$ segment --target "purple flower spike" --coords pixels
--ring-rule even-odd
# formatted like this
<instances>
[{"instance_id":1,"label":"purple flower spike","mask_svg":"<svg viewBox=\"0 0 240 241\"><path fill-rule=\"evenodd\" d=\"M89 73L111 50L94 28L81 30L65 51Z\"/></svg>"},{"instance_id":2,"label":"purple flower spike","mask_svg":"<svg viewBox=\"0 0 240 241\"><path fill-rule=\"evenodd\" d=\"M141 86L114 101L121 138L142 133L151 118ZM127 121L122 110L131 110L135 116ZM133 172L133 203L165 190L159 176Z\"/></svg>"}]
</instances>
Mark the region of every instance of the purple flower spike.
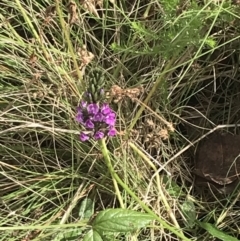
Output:
<instances>
[{"instance_id":1,"label":"purple flower spike","mask_svg":"<svg viewBox=\"0 0 240 241\"><path fill-rule=\"evenodd\" d=\"M117 133L115 128L111 128L108 132L108 136L112 136L111 137L116 135L116 133Z\"/></svg>"},{"instance_id":2,"label":"purple flower spike","mask_svg":"<svg viewBox=\"0 0 240 241\"><path fill-rule=\"evenodd\" d=\"M85 93L84 96L85 96L77 109L76 121L82 125L83 130L80 134L80 141L86 141L91 139L98 140L102 139L106 136L111 137L116 136L117 132L115 128L116 118L116 113L110 108L109 104L105 103L97 102L99 103L93 102L93 98L91 98L91 93ZM104 89L98 91L104 95Z\"/></svg>"},{"instance_id":3,"label":"purple flower spike","mask_svg":"<svg viewBox=\"0 0 240 241\"><path fill-rule=\"evenodd\" d=\"M104 138L104 133L100 131L97 131L94 135L95 140L99 140L103 138Z\"/></svg>"},{"instance_id":4,"label":"purple flower spike","mask_svg":"<svg viewBox=\"0 0 240 241\"><path fill-rule=\"evenodd\" d=\"M99 106L97 104L93 103L91 105L90 103L87 107L88 113L91 115L96 115L97 114L99 110Z\"/></svg>"},{"instance_id":5,"label":"purple flower spike","mask_svg":"<svg viewBox=\"0 0 240 241\"><path fill-rule=\"evenodd\" d=\"M86 133L82 132L80 134L80 140L84 142L85 141L89 140L90 137L86 134Z\"/></svg>"}]
</instances>

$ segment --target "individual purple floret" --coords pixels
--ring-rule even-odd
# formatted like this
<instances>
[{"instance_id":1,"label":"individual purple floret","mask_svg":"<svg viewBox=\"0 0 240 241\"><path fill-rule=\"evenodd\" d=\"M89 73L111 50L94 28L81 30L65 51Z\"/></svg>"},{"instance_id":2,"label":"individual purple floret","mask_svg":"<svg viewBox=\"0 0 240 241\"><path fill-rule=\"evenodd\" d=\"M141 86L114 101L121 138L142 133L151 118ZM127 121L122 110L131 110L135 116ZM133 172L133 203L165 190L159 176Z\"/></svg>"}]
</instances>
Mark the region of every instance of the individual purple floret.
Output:
<instances>
[{"instance_id":1,"label":"individual purple floret","mask_svg":"<svg viewBox=\"0 0 240 241\"><path fill-rule=\"evenodd\" d=\"M93 121L96 122L102 122L104 120L105 116L101 113L100 112L98 113L95 115L94 114Z\"/></svg>"},{"instance_id":2,"label":"individual purple floret","mask_svg":"<svg viewBox=\"0 0 240 241\"><path fill-rule=\"evenodd\" d=\"M104 133L101 131L97 131L94 135L94 139L96 140L100 140L100 139L104 138Z\"/></svg>"},{"instance_id":3,"label":"individual purple floret","mask_svg":"<svg viewBox=\"0 0 240 241\"><path fill-rule=\"evenodd\" d=\"M105 104L102 105L101 112L102 114L107 115L112 112L113 112L109 106L109 105L105 103Z\"/></svg>"},{"instance_id":4,"label":"individual purple floret","mask_svg":"<svg viewBox=\"0 0 240 241\"><path fill-rule=\"evenodd\" d=\"M112 127L111 128L108 132L108 136L112 136L111 137L116 135L116 129Z\"/></svg>"},{"instance_id":5,"label":"individual purple floret","mask_svg":"<svg viewBox=\"0 0 240 241\"><path fill-rule=\"evenodd\" d=\"M95 115L99 112L99 108L98 104L92 103L87 106L87 110L89 115Z\"/></svg>"},{"instance_id":6,"label":"individual purple floret","mask_svg":"<svg viewBox=\"0 0 240 241\"><path fill-rule=\"evenodd\" d=\"M81 101L81 106L82 108L86 108L88 105L87 101Z\"/></svg>"},{"instance_id":7,"label":"individual purple floret","mask_svg":"<svg viewBox=\"0 0 240 241\"><path fill-rule=\"evenodd\" d=\"M84 116L82 111L80 110L78 110L76 118L77 122L81 123L79 124L84 124Z\"/></svg>"},{"instance_id":8,"label":"individual purple floret","mask_svg":"<svg viewBox=\"0 0 240 241\"><path fill-rule=\"evenodd\" d=\"M116 114L114 112L110 112L110 113L106 115L104 120L106 124L111 125L109 126L114 126L116 121Z\"/></svg>"},{"instance_id":9,"label":"individual purple floret","mask_svg":"<svg viewBox=\"0 0 240 241\"><path fill-rule=\"evenodd\" d=\"M85 141L89 140L90 138L86 133L82 132L80 134L80 140L84 142Z\"/></svg>"},{"instance_id":10,"label":"individual purple floret","mask_svg":"<svg viewBox=\"0 0 240 241\"><path fill-rule=\"evenodd\" d=\"M115 126L116 120L116 116L115 112L111 109L109 105L105 103L104 104L94 103L87 103L86 101L82 101L80 105L77 109L76 121L82 125L86 130L88 132L82 132L80 135L80 140L82 141L86 141L92 138L96 140L100 140L106 136L112 137L116 135L118 133L117 132L114 126Z\"/></svg>"},{"instance_id":11,"label":"individual purple floret","mask_svg":"<svg viewBox=\"0 0 240 241\"><path fill-rule=\"evenodd\" d=\"M88 119L85 123L85 127L88 129L94 129L94 124L92 120L90 119Z\"/></svg>"}]
</instances>

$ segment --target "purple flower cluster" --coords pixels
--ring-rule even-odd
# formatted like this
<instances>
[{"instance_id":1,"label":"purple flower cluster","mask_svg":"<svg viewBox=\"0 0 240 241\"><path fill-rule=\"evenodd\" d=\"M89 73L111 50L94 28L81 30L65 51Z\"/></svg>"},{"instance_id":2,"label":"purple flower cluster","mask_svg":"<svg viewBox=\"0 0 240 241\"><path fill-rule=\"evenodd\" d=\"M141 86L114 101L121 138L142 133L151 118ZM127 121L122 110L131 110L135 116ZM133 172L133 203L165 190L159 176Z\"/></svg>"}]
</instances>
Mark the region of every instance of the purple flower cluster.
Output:
<instances>
[{"instance_id":1,"label":"purple flower cluster","mask_svg":"<svg viewBox=\"0 0 240 241\"><path fill-rule=\"evenodd\" d=\"M82 131L80 134L80 140L82 141L86 141L90 139L92 137L96 140L102 139L106 136L115 136L116 134L116 129L114 128L116 121L116 115L114 111L110 108L108 104L89 103L83 100L77 110L77 114L76 119L81 125L85 127L86 131Z\"/></svg>"}]
</instances>

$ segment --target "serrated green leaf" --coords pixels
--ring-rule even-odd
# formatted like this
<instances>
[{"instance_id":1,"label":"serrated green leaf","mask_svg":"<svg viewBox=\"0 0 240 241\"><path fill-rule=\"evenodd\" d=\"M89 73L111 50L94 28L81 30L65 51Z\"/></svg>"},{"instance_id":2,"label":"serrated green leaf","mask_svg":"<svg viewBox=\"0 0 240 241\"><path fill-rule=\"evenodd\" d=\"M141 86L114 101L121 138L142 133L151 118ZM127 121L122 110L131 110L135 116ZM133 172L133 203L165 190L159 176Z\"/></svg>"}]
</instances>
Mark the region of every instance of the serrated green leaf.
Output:
<instances>
[{"instance_id":1,"label":"serrated green leaf","mask_svg":"<svg viewBox=\"0 0 240 241\"><path fill-rule=\"evenodd\" d=\"M118 208L120 209L109 209L99 212L92 224L94 230L96 230L99 232L131 232L144 227L151 221L155 219L152 216L148 214L130 210L122 209Z\"/></svg>"},{"instance_id":2,"label":"serrated green leaf","mask_svg":"<svg viewBox=\"0 0 240 241\"><path fill-rule=\"evenodd\" d=\"M208 223L202 222L197 221L197 224L204 229L213 236L223 241L239 241L238 239L227 234L220 230L212 224Z\"/></svg>"},{"instance_id":3,"label":"serrated green leaf","mask_svg":"<svg viewBox=\"0 0 240 241\"><path fill-rule=\"evenodd\" d=\"M98 232L93 230L91 230L84 236L83 241L103 241L103 240Z\"/></svg>"},{"instance_id":4,"label":"serrated green leaf","mask_svg":"<svg viewBox=\"0 0 240 241\"><path fill-rule=\"evenodd\" d=\"M94 203L91 199L87 198L85 198L81 203L79 211L79 217L82 219L88 219L93 215L94 211Z\"/></svg>"},{"instance_id":5,"label":"serrated green leaf","mask_svg":"<svg viewBox=\"0 0 240 241\"><path fill-rule=\"evenodd\" d=\"M194 203L189 199L186 199L184 203L182 204L181 209L183 214L185 218L185 222L186 226L192 228L195 224L196 216L196 212Z\"/></svg>"}]
</instances>

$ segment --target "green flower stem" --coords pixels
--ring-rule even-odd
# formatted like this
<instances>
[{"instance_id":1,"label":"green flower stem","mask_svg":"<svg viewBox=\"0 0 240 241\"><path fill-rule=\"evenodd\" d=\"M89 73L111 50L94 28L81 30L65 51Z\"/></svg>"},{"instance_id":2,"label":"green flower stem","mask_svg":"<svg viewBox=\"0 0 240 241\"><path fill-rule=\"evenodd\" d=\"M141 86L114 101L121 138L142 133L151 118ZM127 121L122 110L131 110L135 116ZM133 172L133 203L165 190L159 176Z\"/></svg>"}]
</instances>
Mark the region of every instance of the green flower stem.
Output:
<instances>
[{"instance_id":1,"label":"green flower stem","mask_svg":"<svg viewBox=\"0 0 240 241\"><path fill-rule=\"evenodd\" d=\"M105 139L103 139L99 141L101 147L102 153L106 162L106 164L110 173L112 177L113 182L116 194L118 198L118 200L120 204L121 208L125 208L125 206L122 199L120 191L118 187L118 184L114 176L113 177L113 172L110 170L114 170L113 169L110 158L108 154L108 151L106 146Z\"/></svg>"},{"instance_id":2,"label":"green flower stem","mask_svg":"<svg viewBox=\"0 0 240 241\"><path fill-rule=\"evenodd\" d=\"M174 227L168 224L151 210L147 205L138 198L135 194L120 178L115 172L110 159L108 150L106 146L105 139L103 139L99 141L100 146L101 146L102 153L104 157L107 167L111 174L113 179L115 179L118 184L123 187L126 192L136 201L137 201L142 208L148 213L152 215L163 227L167 229L171 232L173 233L184 241L191 241L191 240L185 237L183 233L182 233ZM121 194L119 193L118 193L119 195Z\"/></svg>"}]
</instances>

